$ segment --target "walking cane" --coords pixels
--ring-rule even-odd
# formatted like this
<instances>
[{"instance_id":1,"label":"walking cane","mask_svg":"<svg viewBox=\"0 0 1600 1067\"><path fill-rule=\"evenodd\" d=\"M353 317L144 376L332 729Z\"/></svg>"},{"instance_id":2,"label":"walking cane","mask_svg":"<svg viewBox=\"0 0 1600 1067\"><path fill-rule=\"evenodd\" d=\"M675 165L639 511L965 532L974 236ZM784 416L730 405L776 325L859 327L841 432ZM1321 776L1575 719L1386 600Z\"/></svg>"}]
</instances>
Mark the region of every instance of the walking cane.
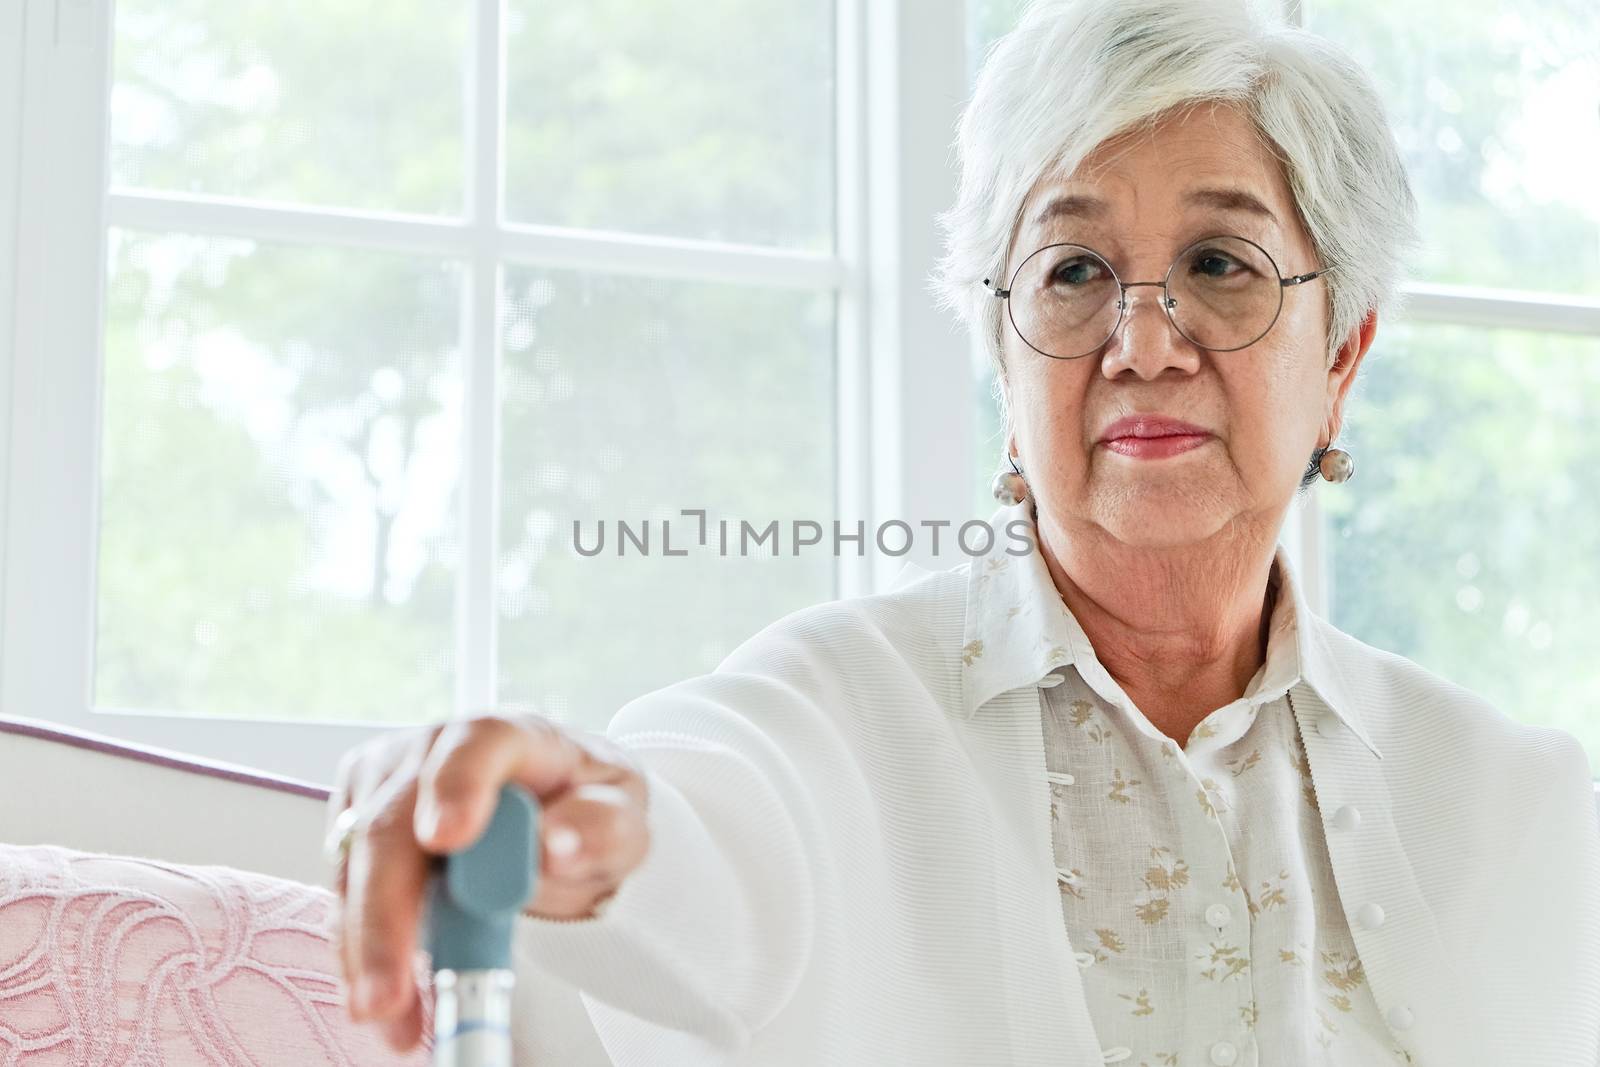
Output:
<instances>
[{"instance_id":1,"label":"walking cane","mask_svg":"<svg viewBox=\"0 0 1600 1067\"><path fill-rule=\"evenodd\" d=\"M425 918L427 947L431 953L435 993L433 1067L512 1067L511 1014L514 973L511 967L511 946L515 921L537 886L539 803L523 789L510 785L504 787L488 828L469 848L447 855L431 879Z\"/></svg>"}]
</instances>

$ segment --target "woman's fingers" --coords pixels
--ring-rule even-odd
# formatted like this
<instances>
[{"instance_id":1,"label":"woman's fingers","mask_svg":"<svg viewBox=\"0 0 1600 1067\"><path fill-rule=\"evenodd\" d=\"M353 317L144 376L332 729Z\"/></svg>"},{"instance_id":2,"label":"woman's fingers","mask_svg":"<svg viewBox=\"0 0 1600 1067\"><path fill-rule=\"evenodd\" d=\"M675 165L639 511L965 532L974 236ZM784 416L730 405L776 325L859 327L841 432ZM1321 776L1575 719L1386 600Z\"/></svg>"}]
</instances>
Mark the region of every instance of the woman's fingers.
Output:
<instances>
[{"instance_id":1,"label":"woman's fingers","mask_svg":"<svg viewBox=\"0 0 1600 1067\"><path fill-rule=\"evenodd\" d=\"M585 916L596 902L617 888L625 877L639 865L648 850L648 836L643 809L635 798L635 790L611 783L584 783L551 800L542 813L544 845L540 862L540 874L533 899L525 911L539 917L563 919ZM559 852L552 846L565 831L575 832L577 844L574 852Z\"/></svg>"},{"instance_id":2,"label":"woman's fingers","mask_svg":"<svg viewBox=\"0 0 1600 1067\"><path fill-rule=\"evenodd\" d=\"M338 928L339 950L354 1019L380 1020L393 1047L410 1049L420 1037L421 1007L412 972L428 881L440 856L466 848L484 832L505 783L517 783L538 797L542 810L539 884L528 914L579 918L608 896L642 860L649 845L646 824L647 780L623 748L600 735L570 732L539 716L459 719L444 726L393 734L366 744L342 762L329 810L332 825L346 807L358 813L349 849L339 861L333 882L341 900ZM563 840L574 843L570 851L561 850Z\"/></svg>"},{"instance_id":3,"label":"woman's fingers","mask_svg":"<svg viewBox=\"0 0 1600 1067\"><path fill-rule=\"evenodd\" d=\"M390 1046L398 1051L406 1051L416 1046L422 1037L423 1027L423 1014L420 995L414 991L407 999L407 1006L404 1010L386 1020L382 1025L383 1034Z\"/></svg>"},{"instance_id":4,"label":"woman's fingers","mask_svg":"<svg viewBox=\"0 0 1600 1067\"><path fill-rule=\"evenodd\" d=\"M390 1019L407 1008L416 995L411 970L431 858L419 848L412 831L417 771L426 755L432 732L405 734L390 744L376 746L372 760L355 771L361 785L351 796L352 805L364 815L349 851L345 877L341 957L345 965L352 1018Z\"/></svg>"},{"instance_id":5,"label":"woman's fingers","mask_svg":"<svg viewBox=\"0 0 1600 1067\"><path fill-rule=\"evenodd\" d=\"M415 831L417 840L428 850L442 854L465 848L480 836L488 824L503 784L516 781L542 801L570 784L586 755L563 729L542 718L511 719L490 717L452 722L442 730L421 769Z\"/></svg>"},{"instance_id":6,"label":"woman's fingers","mask_svg":"<svg viewBox=\"0 0 1600 1067\"><path fill-rule=\"evenodd\" d=\"M528 913L553 917L576 917L586 914L595 901L616 887L643 857L647 839L644 814L647 799L645 779L623 748L603 736L568 731L540 717L496 718L462 721L446 727L430 752L420 775L416 838L427 850L444 854L467 846L484 831L504 782L514 782L532 792L541 802L540 884ZM562 840L575 841L571 853L561 850Z\"/></svg>"},{"instance_id":7,"label":"woman's fingers","mask_svg":"<svg viewBox=\"0 0 1600 1067\"><path fill-rule=\"evenodd\" d=\"M373 743L350 751L340 762L336 785L330 797L329 816L329 835L337 833L340 816L347 810L363 812L386 777L394 757L392 748ZM345 987L349 989L359 971L357 955L361 941L349 927L351 912L348 902L350 856L361 837L359 823L349 848L336 851L333 887L342 902L334 926Z\"/></svg>"},{"instance_id":8,"label":"woman's fingers","mask_svg":"<svg viewBox=\"0 0 1600 1067\"><path fill-rule=\"evenodd\" d=\"M350 958L355 969L350 986L352 1017L386 1019L403 1010L414 995L411 965L417 942L423 900L433 861L416 843L411 828L415 784L387 801L351 848L345 910L345 933L354 940Z\"/></svg>"}]
</instances>

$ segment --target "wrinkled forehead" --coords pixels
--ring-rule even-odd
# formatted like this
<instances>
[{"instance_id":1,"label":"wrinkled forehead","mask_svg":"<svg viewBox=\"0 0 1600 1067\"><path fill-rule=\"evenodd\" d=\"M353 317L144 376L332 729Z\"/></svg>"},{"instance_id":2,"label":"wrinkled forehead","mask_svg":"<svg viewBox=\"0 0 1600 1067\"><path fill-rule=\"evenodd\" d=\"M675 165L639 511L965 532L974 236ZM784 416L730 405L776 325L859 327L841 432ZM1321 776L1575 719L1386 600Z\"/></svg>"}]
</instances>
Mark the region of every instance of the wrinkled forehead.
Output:
<instances>
[{"instance_id":1,"label":"wrinkled forehead","mask_svg":"<svg viewBox=\"0 0 1600 1067\"><path fill-rule=\"evenodd\" d=\"M1183 120L1173 119L1138 134L1123 134L1103 142L1067 175L1058 168L1040 178L1026 198L1018 227L1017 249L1067 240L1114 252L1132 238L1166 234L1174 250L1193 240L1223 232L1245 237L1278 254L1310 248L1282 162L1250 122L1232 109L1220 109ZM1135 224L1145 231L1136 235L1128 231Z\"/></svg>"}]
</instances>

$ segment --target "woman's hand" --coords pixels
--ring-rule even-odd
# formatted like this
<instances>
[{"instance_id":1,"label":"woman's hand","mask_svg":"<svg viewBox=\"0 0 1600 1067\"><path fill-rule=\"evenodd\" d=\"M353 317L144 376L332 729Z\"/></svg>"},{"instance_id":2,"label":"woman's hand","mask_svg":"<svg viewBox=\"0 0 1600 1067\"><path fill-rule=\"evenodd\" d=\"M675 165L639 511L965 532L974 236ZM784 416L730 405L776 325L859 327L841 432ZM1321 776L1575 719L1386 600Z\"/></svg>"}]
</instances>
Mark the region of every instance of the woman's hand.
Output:
<instances>
[{"instance_id":1,"label":"woman's hand","mask_svg":"<svg viewBox=\"0 0 1600 1067\"><path fill-rule=\"evenodd\" d=\"M357 829L335 871L334 886L341 899L336 931L353 1019L381 1021L391 1046L411 1049L421 1037L421 1004L411 971L433 858L465 848L483 834L504 783L520 784L540 801L540 877L526 914L561 919L586 917L641 863L648 849L646 777L619 746L599 735L569 730L537 715L479 717L387 735L351 750L342 761L330 805L330 821L348 807L360 813Z\"/></svg>"}]
</instances>

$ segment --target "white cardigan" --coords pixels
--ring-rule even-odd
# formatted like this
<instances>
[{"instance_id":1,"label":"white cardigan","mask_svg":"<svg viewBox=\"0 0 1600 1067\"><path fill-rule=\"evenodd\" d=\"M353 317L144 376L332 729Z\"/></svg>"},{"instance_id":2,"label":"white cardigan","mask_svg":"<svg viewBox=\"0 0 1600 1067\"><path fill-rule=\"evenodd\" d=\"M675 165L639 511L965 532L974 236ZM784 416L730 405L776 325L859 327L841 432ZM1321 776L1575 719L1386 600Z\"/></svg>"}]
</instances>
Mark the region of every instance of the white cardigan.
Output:
<instances>
[{"instance_id":1,"label":"white cardigan","mask_svg":"<svg viewBox=\"0 0 1600 1067\"><path fill-rule=\"evenodd\" d=\"M1006 523L1028 517L1026 502L995 513L993 550L949 570L904 574L893 591L812 606L778 620L740 646L714 671L634 699L613 717L606 734L640 756L650 784L651 851L598 919L518 921L517 1061L528 1065L974 1067L1097 1065L1103 1062L1063 921L1053 860L1039 683L1059 663L1092 661L1090 649L1041 648L1016 620L981 611L988 560L1015 546ZM1311 613L1294 579L1302 677L1291 691L1321 812L1359 803L1360 828L1326 835L1334 876L1380 1011L1410 1024L1405 1038L1423 1066L1600 1065L1600 839L1586 754L1570 733L1513 722L1480 698L1401 657L1364 645ZM1353 921L1357 908L1376 901L1388 918L1375 930ZM1012 562L1043 567L1038 550Z\"/></svg>"}]
</instances>

